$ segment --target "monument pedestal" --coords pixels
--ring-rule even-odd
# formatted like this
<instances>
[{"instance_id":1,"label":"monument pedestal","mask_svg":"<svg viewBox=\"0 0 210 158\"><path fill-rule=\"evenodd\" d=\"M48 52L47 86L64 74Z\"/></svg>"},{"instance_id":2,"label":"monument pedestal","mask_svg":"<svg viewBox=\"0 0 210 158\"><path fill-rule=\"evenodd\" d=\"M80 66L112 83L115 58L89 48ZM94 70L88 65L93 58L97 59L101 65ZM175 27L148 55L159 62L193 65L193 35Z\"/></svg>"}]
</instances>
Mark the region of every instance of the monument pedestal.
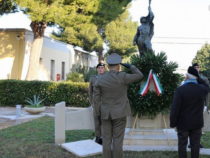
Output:
<instances>
[{"instance_id":1,"label":"monument pedestal","mask_svg":"<svg viewBox=\"0 0 210 158\"><path fill-rule=\"evenodd\" d=\"M167 129L168 131L168 138L166 131L162 114L160 114L154 119L149 119L146 117L141 118L137 119L135 127L133 133L130 145L147 146L168 146L170 142L170 146L174 146L178 144L177 134L174 129ZM127 123L126 127L123 144L125 145L129 145L129 143L132 131L132 128L135 118L127 116ZM169 115L166 115L165 117L167 128L169 128ZM169 136L169 141L168 139Z\"/></svg>"}]
</instances>

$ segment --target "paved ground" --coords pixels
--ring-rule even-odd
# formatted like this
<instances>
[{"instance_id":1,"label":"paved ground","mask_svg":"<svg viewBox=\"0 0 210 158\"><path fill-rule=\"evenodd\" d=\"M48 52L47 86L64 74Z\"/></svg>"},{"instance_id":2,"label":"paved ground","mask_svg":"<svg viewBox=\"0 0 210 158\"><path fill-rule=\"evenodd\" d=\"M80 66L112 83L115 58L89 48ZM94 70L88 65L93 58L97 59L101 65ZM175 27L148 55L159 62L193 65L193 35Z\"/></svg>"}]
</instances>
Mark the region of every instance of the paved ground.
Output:
<instances>
[{"instance_id":1,"label":"paved ground","mask_svg":"<svg viewBox=\"0 0 210 158\"><path fill-rule=\"evenodd\" d=\"M16 108L12 107L0 107L0 130L4 128L5 128L16 125L29 121L35 119L44 115L52 115L50 116L54 115L54 108L46 108L45 112L43 114L37 115L32 115L26 112L25 112L23 108L21 108L21 117L17 119L16 116Z\"/></svg>"}]
</instances>

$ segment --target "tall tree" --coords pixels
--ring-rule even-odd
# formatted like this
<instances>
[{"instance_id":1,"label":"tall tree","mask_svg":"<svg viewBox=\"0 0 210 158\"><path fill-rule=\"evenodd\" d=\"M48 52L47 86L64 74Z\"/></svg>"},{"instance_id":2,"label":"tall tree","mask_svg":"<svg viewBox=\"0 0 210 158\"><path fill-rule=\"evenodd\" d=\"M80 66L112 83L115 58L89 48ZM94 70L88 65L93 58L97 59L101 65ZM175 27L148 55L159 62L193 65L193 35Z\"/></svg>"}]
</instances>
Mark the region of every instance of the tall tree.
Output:
<instances>
[{"instance_id":1,"label":"tall tree","mask_svg":"<svg viewBox=\"0 0 210 158\"><path fill-rule=\"evenodd\" d=\"M13 13L18 12L18 8L15 2L13 1L15 0L0 0L0 15L6 14L9 13Z\"/></svg>"},{"instance_id":2,"label":"tall tree","mask_svg":"<svg viewBox=\"0 0 210 158\"><path fill-rule=\"evenodd\" d=\"M94 49L98 51L99 53L99 57L101 60L102 46L103 41L102 40L103 36L102 36L106 25L113 20L115 20L118 16L120 14L126 10L126 7L131 0L88 0L90 1L84 0L65 0L66 9L68 10L68 16L61 22L59 24L61 27L61 34L55 36L60 37L60 40L76 45L78 45L89 51L90 50ZM88 45L87 43L88 40Z\"/></svg>"},{"instance_id":3,"label":"tall tree","mask_svg":"<svg viewBox=\"0 0 210 158\"><path fill-rule=\"evenodd\" d=\"M38 0L40 1L34 0L16 0L16 2L25 13L29 15L32 21L30 25L31 28L34 34L34 38L32 46L29 64L28 72L26 78L26 80L34 80L38 78L38 76L39 60L43 43L43 39L45 28L46 30L47 25L51 25L58 21L61 17L62 19L66 12L64 8L64 0Z\"/></svg>"},{"instance_id":4,"label":"tall tree","mask_svg":"<svg viewBox=\"0 0 210 158\"><path fill-rule=\"evenodd\" d=\"M207 42L197 53L195 57L192 62L193 63L194 63L198 62L200 66L201 73L209 78L210 81L210 46Z\"/></svg>"},{"instance_id":5,"label":"tall tree","mask_svg":"<svg viewBox=\"0 0 210 158\"><path fill-rule=\"evenodd\" d=\"M138 28L138 23L136 22L132 22L132 18L129 14L128 10L125 11L125 12L121 14L118 18L107 25L105 29L105 35L106 41L109 47L110 48L108 52L109 54L113 53L117 53L121 55L122 56L127 57L131 54L137 51L136 47L132 44L133 37L136 31L137 26Z\"/></svg>"}]
</instances>

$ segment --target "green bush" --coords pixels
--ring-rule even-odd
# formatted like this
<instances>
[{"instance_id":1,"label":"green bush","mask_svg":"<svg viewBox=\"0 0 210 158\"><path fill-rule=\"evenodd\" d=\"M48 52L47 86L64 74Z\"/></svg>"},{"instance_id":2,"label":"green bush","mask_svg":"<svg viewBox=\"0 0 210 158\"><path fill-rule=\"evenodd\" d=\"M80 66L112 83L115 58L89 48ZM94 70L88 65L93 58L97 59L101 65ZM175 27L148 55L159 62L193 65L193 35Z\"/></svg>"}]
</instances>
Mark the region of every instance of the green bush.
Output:
<instances>
[{"instance_id":1,"label":"green bush","mask_svg":"<svg viewBox=\"0 0 210 158\"><path fill-rule=\"evenodd\" d=\"M60 82L38 81L32 81L12 80L0 80L0 106L14 106L18 104L20 104L24 106L28 104L25 102L26 98L26 97L30 98L34 95L39 95L40 93L40 99L46 98L45 99L43 103L46 106L51 106L62 101L66 101L66 106L88 107L89 107L88 88L89 84L87 83Z\"/></svg>"},{"instance_id":2,"label":"green bush","mask_svg":"<svg viewBox=\"0 0 210 158\"><path fill-rule=\"evenodd\" d=\"M89 82L90 79L92 75L97 75L98 73L96 69L97 68L90 68L87 74L85 79L87 83L88 82Z\"/></svg>"},{"instance_id":3,"label":"green bush","mask_svg":"<svg viewBox=\"0 0 210 158\"><path fill-rule=\"evenodd\" d=\"M71 72L73 73L68 73L67 76L66 80L68 81L75 82L84 82L84 78L83 74L81 74L77 72Z\"/></svg>"}]
</instances>

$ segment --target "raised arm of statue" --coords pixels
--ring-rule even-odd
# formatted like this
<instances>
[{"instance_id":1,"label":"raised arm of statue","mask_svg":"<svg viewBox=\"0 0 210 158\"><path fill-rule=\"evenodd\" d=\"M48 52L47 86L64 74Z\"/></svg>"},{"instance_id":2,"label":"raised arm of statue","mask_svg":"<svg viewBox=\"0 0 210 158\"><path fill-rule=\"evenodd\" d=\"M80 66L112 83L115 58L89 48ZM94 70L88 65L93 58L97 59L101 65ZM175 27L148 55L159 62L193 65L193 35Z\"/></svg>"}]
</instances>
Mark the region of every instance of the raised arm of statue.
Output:
<instances>
[{"instance_id":1,"label":"raised arm of statue","mask_svg":"<svg viewBox=\"0 0 210 158\"><path fill-rule=\"evenodd\" d=\"M149 12L149 16L147 17L149 17L149 21L152 22L154 18L154 15L152 11L150 5L148 8Z\"/></svg>"}]
</instances>

